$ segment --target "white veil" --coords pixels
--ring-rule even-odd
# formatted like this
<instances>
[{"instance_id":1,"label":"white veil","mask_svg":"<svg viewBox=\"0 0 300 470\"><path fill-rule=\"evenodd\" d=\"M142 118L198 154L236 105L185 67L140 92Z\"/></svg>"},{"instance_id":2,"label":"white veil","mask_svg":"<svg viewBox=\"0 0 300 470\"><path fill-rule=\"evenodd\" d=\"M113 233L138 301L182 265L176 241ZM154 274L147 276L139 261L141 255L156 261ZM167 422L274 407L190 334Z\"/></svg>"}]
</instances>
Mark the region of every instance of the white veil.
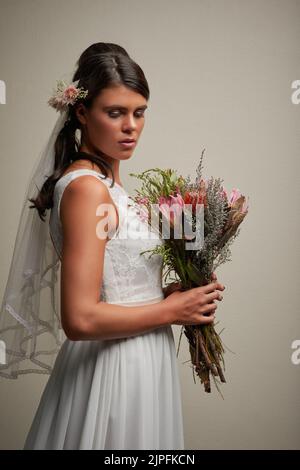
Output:
<instances>
[{"instance_id":1,"label":"white veil","mask_svg":"<svg viewBox=\"0 0 300 470\"><path fill-rule=\"evenodd\" d=\"M40 219L37 209L28 207L32 204L28 199L36 197L45 179L53 173L55 151L54 146L57 136L67 119L67 111L63 110L57 120L47 143L40 155L31 174L27 187L18 228L8 279L2 302L0 314L0 377L16 379L19 374L31 373L50 374L58 351L65 337L61 325L60 316L59 284L58 279L60 260L53 245L49 229L50 210L46 210L45 222Z\"/></svg>"}]
</instances>

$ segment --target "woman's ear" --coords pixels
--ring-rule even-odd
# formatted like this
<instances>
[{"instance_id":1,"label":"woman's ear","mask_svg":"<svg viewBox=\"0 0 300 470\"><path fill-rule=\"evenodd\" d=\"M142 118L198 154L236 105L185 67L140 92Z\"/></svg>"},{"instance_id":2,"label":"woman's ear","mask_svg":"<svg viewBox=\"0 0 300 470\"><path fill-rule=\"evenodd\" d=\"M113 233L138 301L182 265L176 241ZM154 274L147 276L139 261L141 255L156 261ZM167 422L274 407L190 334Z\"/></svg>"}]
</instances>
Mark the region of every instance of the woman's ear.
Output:
<instances>
[{"instance_id":1,"label":"woman's ear","mask_svg":"<svg viewBox=\"0 0 300 470\"><path fill-rule=\"evenodd\" d=\"M86 111L87 113L85 106L82 104L84 103L80 103L76 109L75 111L76 115L76 116L78 120L82 125L86 125L87 121L86 116Z\"/></svg>"}]
</instances>

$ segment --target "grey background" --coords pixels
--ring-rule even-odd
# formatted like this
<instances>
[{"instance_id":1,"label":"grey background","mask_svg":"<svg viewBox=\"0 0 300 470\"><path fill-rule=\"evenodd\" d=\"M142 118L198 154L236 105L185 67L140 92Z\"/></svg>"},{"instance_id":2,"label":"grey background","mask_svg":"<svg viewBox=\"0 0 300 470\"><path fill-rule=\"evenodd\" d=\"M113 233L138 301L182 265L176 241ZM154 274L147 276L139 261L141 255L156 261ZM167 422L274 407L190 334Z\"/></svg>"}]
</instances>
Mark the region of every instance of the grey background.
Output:
<instances>
[{"instance_id":1,"label":"grey background","mask_svg":"<svg viewBox=\"0 0 300 470\"><path fill-rule=\"evenodd\" d=\"M0 0L0 79L6 82L7 103L0 106L0 148L1 162L0 185L1 227L0 271L0 296L4 292L26 185L33 165L57 118L55 111L47 106L46 102L57 79L70 75L81 52L92 43L100 41L119 43L141 65L149 82L151 92L144 130L134 154L121 168L121 180L131 193L137 182L127 174L156 166L176 168L183 175L193 175L201 153L205 147L204 176L221 176L227 189L237 187L250 197L250 209L239 236L232 248L232 261L218 269L218 277L227 287L217 312L223 341L235 354L227 351L225 355L227 384L221 385L224 401L213 386L212 394L206 394L198 380L194 383L190 365L187 344L183 335L178 360L182 393L186 449L300 449L300 366L292 363L292 342L300 337L299 302L299 142L300 105L291 103L292 81L300 79L300 2L296 0L167 0L163 1L127 0L51 0ZM17 449L22 447L48 376L27 375L15 381L0 379L1 449ZM173 326L177 346L181 327Z\"/></svg>"}]
</instances>

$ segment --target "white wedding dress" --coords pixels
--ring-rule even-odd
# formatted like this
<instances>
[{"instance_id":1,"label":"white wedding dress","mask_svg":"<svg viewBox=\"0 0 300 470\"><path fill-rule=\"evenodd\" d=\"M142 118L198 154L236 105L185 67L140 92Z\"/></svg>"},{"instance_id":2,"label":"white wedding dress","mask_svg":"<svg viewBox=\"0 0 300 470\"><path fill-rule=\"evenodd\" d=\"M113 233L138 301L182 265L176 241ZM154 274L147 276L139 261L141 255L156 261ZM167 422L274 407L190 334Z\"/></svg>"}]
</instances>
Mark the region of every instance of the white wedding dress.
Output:
<instances>
[{"instance_id":1,"label":"white wedding dress","mask_svg":"<svg viewBox=\"0 0 300 470\"><path fill-rule=\"evenodd\" d=\"M66 338L56 358L53 370L46 385L25 442L24 449L155 449L184 449L182 409L181 394L175 344L171 324L136 336L105 340L72 341ZM113 188L109 187L112 181L95 171L87 169L80 169L69 172L59 179L54 189L54 205L51 211L50 224L51 239L60 257L62 248L62 230L59 214L59 206L64 189L73 179L83 175L93 175L107 185L119 213L119 227L106 243L103 278L100 300L113 304L132 306L159 302L164 298L162 288L162 255L156 254L149 258L149 253L139 254L164 241L158 238L141 237L142 229L146 226L137 213L137 207L124 188L116 183Z\"/></svg>"}]
</instances>

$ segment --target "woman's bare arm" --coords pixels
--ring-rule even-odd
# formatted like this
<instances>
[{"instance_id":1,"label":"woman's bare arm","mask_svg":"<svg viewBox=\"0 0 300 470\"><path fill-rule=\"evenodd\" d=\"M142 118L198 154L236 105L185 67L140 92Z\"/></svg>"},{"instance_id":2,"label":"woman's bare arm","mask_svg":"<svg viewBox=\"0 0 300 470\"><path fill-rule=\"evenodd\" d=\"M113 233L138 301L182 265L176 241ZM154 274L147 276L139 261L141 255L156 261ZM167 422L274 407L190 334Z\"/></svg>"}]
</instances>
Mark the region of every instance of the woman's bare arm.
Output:
<instances>
[{"instance_id":1,"label":"woman's bare arm","mask_svg":"<svg viewBox=\"0 0 300 470\"><path fill-rule=\"evenodd\" d=\"M117 218L110 194L105 184L90 175L84 175L70 182L64 191L60 207L60 214L63 230L63 241L61 275L61 304L62 326L68 338L74 340L112 339L137 335L155 328L171 324L172 320L169 304L162 301L155 304L131 307L108 303L99 301L102 283L106 239L97 237L97 225L107 214L100 216L95 213L100 204L111 204L114 219L113 226L118 226Z\"/></svg>"}]
</instances>

